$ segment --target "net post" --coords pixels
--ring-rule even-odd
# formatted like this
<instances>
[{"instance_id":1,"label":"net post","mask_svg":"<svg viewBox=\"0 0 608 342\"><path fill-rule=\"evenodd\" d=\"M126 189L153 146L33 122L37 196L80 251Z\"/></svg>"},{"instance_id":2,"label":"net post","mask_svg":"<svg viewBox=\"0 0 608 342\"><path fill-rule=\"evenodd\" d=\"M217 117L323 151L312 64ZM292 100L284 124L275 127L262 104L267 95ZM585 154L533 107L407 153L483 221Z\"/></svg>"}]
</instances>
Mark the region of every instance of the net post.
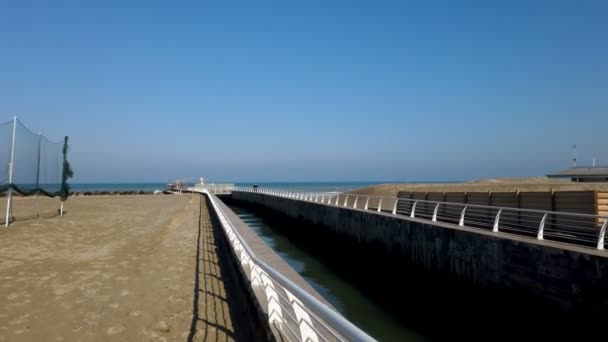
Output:
<instances>
[{"instance_id":1,"label":"net post","mask_svg":"<svg viewBox=\"0 0 608 342\"><path fill-rule=\"evenodd\" d=\"M11 153L9 165L9 186L7 202L6 216L5 227L8 227L9 225L12 212L12 193L13 173L15 143L16 129L17 119L16 115L13 119L12 144L11 142Z\"/></svg>"},{"instance_id":2,"label":"net post","mask_svg":"<svg viewBox=\"0 0 608 342\"><path fill-rule=\"evenodd\" d=\"M36 220L38 220L39 216L39 199L40 177L40 170L41 148L42 134L43 133L39 132L38 146L37 157L37 164L36 193L35 197L36 205Z\"/></svg>"},{"instance_id":3,"label":"net post","mask_svg":"<svg viewBox=\"0 0 608 342\"><path fill-rule=\"evenodd\" d=\"M62 199L60 207L60 214L61 218L63 216L64 208L64 202Z\"/></svg>"}]
</instances>

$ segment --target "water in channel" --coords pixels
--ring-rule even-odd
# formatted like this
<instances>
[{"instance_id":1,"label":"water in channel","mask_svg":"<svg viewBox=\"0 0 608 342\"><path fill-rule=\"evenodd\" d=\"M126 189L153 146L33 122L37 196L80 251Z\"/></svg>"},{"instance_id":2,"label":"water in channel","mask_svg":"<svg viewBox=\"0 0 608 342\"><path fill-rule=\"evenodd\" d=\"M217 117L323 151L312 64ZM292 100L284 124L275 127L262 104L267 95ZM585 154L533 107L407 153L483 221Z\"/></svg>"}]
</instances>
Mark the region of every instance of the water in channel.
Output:
<instances>
[{"instance_id":1,"label":"water in channel","mask_svg":"<svg viewBox=\"0 0 608 342\"><path fill-rule=\"evenodd\" d=\"M382 341L420 341L424 339L397 322L392 316L357 289L335 274L319 260L307 253L281 234L279 230L273 229L272 224L248 209L230 204L230 208L261 238L295 270L321 295L349 320L375 338Z\"/></svg>"}]
</instances>

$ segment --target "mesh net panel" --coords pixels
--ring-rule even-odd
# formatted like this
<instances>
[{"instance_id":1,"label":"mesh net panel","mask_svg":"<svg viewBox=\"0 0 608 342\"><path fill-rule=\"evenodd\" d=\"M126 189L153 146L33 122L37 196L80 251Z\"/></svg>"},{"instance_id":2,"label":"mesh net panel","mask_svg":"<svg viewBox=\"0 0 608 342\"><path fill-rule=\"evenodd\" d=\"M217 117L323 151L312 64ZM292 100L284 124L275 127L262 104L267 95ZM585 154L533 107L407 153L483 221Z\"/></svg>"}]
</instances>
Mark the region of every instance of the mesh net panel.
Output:
<instances>
[{"instance_id":1,"label":"mesh net panel","mask_svg":"<svg viewBox=\"0 0 608 342\"><path fill-rule=\"evenodd\" d=\"M40 151L40 182L39 187L41 191L48 195L54 195L59 193L61 189L62 177L63 143L55 143L50 141L43 137L42 136Z\"/></svg>"},{"instance_id":2,"label":"mesh net panel","mask_svg":"<svg viewBox=\"0 0 608 342\"><path fill-rule=\"evenodd\" d=\"M28 129L18 120L15 133L14 159L13 172L13 188L18 192L24 195L28 195L36 192L37 186L38 155L39 135L32 132Z\"/></svg>"},{"instance_id":3,"label":"mesh net panel","mask_svg":"<svg viewBox=\"0 0 608 342\"><path fill-rule=\"evenodd\" d=\"M9 173L13 132L13 121L8 122L0 125L0 192L6 191L10 187L22 195L31 195L37 192L51 197L60 196L67 198L69 187L65 181L71 174L68 162L64 162L64 147L67 142L67 136L65 142L52 142L43 136L35 133L30 130L17 119L15 130L13 173L12 184L9 180Z\"/></svg>"}]
</instances>

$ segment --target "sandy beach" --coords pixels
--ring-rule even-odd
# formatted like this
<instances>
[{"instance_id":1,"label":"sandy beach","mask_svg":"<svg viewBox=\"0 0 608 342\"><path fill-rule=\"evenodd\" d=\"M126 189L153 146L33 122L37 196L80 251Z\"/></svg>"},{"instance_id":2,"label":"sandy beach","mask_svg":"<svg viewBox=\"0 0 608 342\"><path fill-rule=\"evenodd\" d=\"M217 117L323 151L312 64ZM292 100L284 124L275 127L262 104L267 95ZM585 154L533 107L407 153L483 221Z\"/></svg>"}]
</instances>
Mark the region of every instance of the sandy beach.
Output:
<instances>
[{"instance_id":1,"label":"sandy beach","mask_svg":"<svg viewBox=\"0 0 608 342\"><path fill-rule=\"evenodd\" d=\"M0 341L96 341L185 340L189 339L222 341L235 339L244 332L235 331L232 321L241 314L229 310L230 295L216 250L216 238L202 197L194 195L170 196L147 195L143 196L99 196L70 198L66 205L66 215L59 217L56 212L60 200L44 198L40 200L44 215L38 220L27 218L33 211L33 198L19 198L15 200L15 214L20 219L7 228L0 228Z\"/></svg>"},{"instance_id":2,"label":"sandy beach","mask_svg":"<svg viewBox=\"0 0 608 342\"><path fill-rule=\"evenodd\" d=\"M472 192L505 192L528 191L578 191L587 190L608 191L608 183L575 183L568 180L558 180L541 177L532 177L528 178L517 178L485 179L466 182L452 183L404 183L400 184L396 183L390 184L390 183L371 186L355 190L350 192L355 194L396 197L399 191L440 192L463 192L467 191Z\"/></svg>"}]
</instances>

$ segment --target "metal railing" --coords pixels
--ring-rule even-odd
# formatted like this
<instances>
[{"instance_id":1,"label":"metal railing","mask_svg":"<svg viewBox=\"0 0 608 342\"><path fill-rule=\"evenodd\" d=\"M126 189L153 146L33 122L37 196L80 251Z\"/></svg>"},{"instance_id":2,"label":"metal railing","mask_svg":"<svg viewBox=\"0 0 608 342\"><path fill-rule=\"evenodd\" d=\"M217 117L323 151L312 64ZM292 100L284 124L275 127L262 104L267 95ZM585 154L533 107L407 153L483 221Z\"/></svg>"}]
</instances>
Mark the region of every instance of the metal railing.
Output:
<instances>
[{"instance_id":1,"label":"metal railing","mask_svg":"<svg viewBox=\"0 0 608 342\"><path fill-rule=\"evenodd\" d=\"M242 237L219 204L220 200L206 188L199 191L207 194L233 250L240 263L242 271L247 275L254 293L259 293L266 298L266 302L259 305L268 308L268 315L269 323L281 332L287 340L308 341L373 341L375 340L331 308L324 304L257 257Z\"/></svg>"},{"instance_id":2,"label":"metal railing","mask_svg":"<svg viewBox=\"0 0 608 342\"><path fill-rule=\"evenodd\" d=\"M254 192L335 206L372 211L389 213L409 217L453 224L460 226L531 237L541 240L546 240L604 250L606 230L608 225L608 216L538 210L437 201L390 197L338 193L304 192L287 190L243 187L235 187L234 191Z\"/></svg>"},{"instance_id":3,"label":"metal railing","mask_svg":"<svg viewBox=\"0 0 608 342\"><path fill-rule=\"evenodd\" d=\"M235 189L235 184L231 183L208 183L202 184L198 183L194 187L190 187L187 189L191 191L202 192L204 189L211 193L216 194L229 194Z\"/></svg>"}]
</instances>

